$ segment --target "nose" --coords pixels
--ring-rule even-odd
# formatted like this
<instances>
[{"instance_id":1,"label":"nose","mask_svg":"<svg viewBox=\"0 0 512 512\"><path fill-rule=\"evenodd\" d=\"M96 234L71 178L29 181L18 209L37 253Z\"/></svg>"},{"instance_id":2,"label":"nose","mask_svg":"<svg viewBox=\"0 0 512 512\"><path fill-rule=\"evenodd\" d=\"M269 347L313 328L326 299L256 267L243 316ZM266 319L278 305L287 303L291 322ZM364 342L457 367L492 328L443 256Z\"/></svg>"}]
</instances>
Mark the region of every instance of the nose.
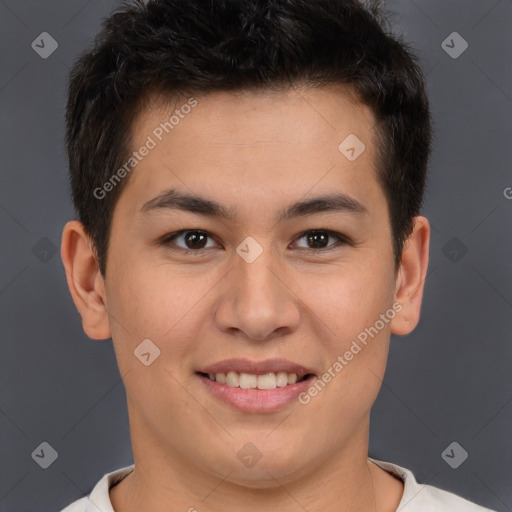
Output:
<instances>
[{"instance_id":1,"label":"nose","mask_svg":"<svg viewBox=\"0 0 512 512\"><path fill-rule=\"evenodd\" d=\"M250 263L237 255L234 258L234 267L227 275L223 283L219 300L215 312L215 321L221 332L242 333L246 339L256 341L264 341L272 339L277 336L289 334L297 329L301 317L300 300L294 293L292 279L290 273L285 271L284 266L273 254L271 250L267 249Z\"/></svg>"}]
</instances>

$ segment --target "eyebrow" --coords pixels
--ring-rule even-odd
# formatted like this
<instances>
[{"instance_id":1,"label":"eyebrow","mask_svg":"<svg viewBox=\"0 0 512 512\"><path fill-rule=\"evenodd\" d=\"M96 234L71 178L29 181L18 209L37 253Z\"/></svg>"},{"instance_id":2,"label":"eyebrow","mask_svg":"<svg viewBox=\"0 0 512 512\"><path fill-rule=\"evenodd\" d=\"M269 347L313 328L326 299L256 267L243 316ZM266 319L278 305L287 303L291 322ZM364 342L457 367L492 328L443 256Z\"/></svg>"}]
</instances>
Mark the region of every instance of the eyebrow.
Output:
<instances>
[{"instance_id":1,"label":"eyebrow","mask_svg":"<svg viewBox=\"0 0 512 512\"><path fill-rule=\"evenodd\" d=\"M142 214L160 210L176 210L185 211L204 216L234 221L236 217L235 210L210 199L178 191L170 188L144 204L141 209ZM368 211L364 205L355 199L345 194L338 193L324 195L291 204L278 212L278 221L322 213L368 214Z\"/></svg>"}]
</instances>

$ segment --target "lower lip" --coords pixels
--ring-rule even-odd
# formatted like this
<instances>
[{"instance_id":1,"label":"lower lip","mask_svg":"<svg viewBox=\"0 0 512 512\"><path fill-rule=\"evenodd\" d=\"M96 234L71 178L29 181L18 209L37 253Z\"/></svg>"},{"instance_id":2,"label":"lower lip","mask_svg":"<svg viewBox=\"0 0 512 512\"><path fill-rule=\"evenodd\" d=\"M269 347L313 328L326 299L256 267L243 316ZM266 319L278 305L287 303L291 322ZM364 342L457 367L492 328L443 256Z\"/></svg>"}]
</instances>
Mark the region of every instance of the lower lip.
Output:
<instances>
[{"instance_id":1,"label":"lower lip","mask_svg":"<svg viewBox=\"0 0 512 512\"><path fill-rule=\"evenodd\" d=\"M310 386L314 376L310 376L303 381L269 390L249 389L245 389L229 386L212 380L202 375L196 374L213 396L239 410L244 412L257 413L274 412L293 402L298 400L298 396Z\"/></svg>"}]
</instances>

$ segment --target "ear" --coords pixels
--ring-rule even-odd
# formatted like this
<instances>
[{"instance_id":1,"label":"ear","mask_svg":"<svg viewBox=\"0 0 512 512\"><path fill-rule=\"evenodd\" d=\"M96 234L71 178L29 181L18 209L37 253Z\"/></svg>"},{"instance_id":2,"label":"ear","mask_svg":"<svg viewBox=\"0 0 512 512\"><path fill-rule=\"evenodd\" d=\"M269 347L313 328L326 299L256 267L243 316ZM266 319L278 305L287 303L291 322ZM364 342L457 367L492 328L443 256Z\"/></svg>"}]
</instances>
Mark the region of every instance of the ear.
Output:
<instances>
[{"instance_id":1,"label":"ear","mask_svg":"<svg viewBox=\"0 0 512 512\"><path fill-rule=\"evenodd\" d=\"M430 224L424 216L418 216L413 219L414 224L413 231L405 243L396 282L395 301L401 304L402 308L395 316L391 322L391 332L398 335L406 335L413 331L419 322L422 299L429 258Z\"/></svg>"},{"instance_id":2,"label":"ear","mask_svg":"<svg viewBox=\"0 0 512 512\"><path fill-rule=\"evenodd\" d=\"M67 283L74 302L81 316L83 329L90 338L97 339L106 339L111 338L111 334L106 306L106 295L104 281L99 270L99 266L93 248L92 241L85 231L83 224L76 219L67 223L63 230L61 248L61 256L66 272Z\"/></svg>"}]
</instances>

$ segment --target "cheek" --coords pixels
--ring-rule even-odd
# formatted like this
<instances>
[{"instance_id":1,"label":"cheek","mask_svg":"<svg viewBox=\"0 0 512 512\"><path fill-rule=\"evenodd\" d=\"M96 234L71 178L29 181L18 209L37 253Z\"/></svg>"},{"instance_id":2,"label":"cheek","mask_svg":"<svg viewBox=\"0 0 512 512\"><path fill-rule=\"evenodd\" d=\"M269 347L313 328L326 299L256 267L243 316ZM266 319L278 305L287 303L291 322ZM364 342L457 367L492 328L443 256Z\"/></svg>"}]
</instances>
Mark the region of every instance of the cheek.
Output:
<instances>
[{"instance_id":1,"label":"cheek","mask_svg":"<svg viewBox=\"0 0 512 512\"><path fill-rule=\"evenodd\" d=\"M324 276L309 280L302 279L302 297L307 297L307 306L319 321L313 320L318 330L317 335L325 355L324 364L325 371L320 377L324 384L320 383L315 386L315 390L311 389L311 404L315 410L315 414L322 414L322 403L328 403L332 410L330 414L340 415L340 421L345 421L349 412L355 418L362 418L370 409L379 391L386 364L392 315L392 281L382 278L386 275L386 269L374 267L374 272L365 272L366 267L350 267ZM382 314L388 314L384 321L380 318ZM319 395L323 397L317 400L312 397Z\"/></svg>"},{"instance_id":2,"label":"cheek","mask_svg":"<svg viewBox=\"0 0 512 512\"><path fill-rule=\"evenodd\" d=\"M381 313L383 313L390 307L389 303L393 288L392 284L378 277L384 275L381 268L378 272L365 272L363 268L353 265L342 268L340 267L326 274L311 276L306 273L297 279L301 289L299 296L306 306L314 315L312 321L321 320L315 324L324 331L320 339L329 340L330 352L341 350L362 331L375 323Z\"/></svg>"},{"instance_id":3,"label":"cheek","mask_svg":"<svg viewBox=\"0 0 512 512\"><path fill-rule=\"evenodd\" d=\"M315 312L330 328L323 330L322 343L325 353L323 373L318 376L318 381L307 390L302 402L307 404L309 416L317 418L330 417L335 421L325 421L332 438L347 436L369 413L379 392L385 371L389 344L390 324L380 319L380 315L389 311L386 294L367 283L368 287L346 286L343 292L331 290L331 295L325 295L323 299L315 296L310 296L311 304L318 304L319 308Z\"/></svg>"},{"instance_id":4,"label":"cheek","mask_svg":"<svg viewBox=\"0 0 512 512\"><path fill-rule=\"evenodd\" d=\"M146 339L151 340L160 351L160 363L172 361L183 361L194 348L190 342L198 327L197 316L205 314L204 308L206 304L204 297L214 284L215 280L207 277L202 279L174 270L170 266L160 265L156 266L131 264L127 261L117 266L110 276L107 292L109 299L109 315L114 343L120 366L127 370L133 366L138 367L139 362L134 358L134 351Z\"/></svg>"}]
</instances>

